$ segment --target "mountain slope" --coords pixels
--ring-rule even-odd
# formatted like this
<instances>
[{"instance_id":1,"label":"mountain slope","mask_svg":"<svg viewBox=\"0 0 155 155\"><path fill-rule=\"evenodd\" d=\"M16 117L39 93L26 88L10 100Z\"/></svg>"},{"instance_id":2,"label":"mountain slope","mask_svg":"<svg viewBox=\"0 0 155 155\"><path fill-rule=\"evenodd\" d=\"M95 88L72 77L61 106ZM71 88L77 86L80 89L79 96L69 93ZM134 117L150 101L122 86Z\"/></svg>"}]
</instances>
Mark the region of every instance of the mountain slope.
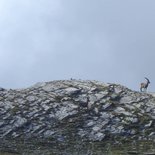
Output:
<instances>
[{"instance_id":1,"label":"mountain slope","mask_svg":"<svg viewBox=\"0 0 155 155\"><path fill-rule=\"evenodd\" d=\"M20 139L18 138L31 139L37 136L37 139L45 139L59 141L69 141L75 139L94 141L110 140L149 139L155 139L155 99L152 95L133 91L123 86L115 84L107 84L96 81L68 80L56 81L40 83L26 89L16 90L10 90L0 89L0 139L9 138Z\"/></svg>"}]
</instances>

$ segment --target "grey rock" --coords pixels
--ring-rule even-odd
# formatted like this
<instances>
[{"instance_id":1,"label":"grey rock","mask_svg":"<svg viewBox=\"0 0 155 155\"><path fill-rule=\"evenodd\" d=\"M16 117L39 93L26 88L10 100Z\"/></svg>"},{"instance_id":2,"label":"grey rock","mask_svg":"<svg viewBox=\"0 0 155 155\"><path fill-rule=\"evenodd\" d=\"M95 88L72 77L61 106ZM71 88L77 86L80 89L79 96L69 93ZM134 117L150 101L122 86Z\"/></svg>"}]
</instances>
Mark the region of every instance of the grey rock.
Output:
<instances>
[{"instance_id":1,"label":"grey rock","mask_svg":"<svg viewBox=\"0 0 155 155\"><path fill-rule=\"evenodd\" d=\"M154 126L155 116L155 99L152 95L133 91L123 86L115 84L106 84L98 81L68 80L63 80L59 81L55 81L39 83L29 88L24 89L8 90L0 91L0 140L7 138L21 139L25 135L25 139L32 139L35 137L50 140L61 141L68 140L72 137L79 139L82 141L100 141L105 140L105 137L109 137L113 139L119 139L130 140L139 139L144 140L148 138L154 140L155 136L154 132L155 128Z\"/></svg>"},{"instance_id":2,"label":"grey rock","mask_svg":"<svg viewBox=\"0 0 155 155\"><path fill-rule=\"evenodd\" d=\"M8 130L4 130L4 133L0 135L0 137L4 138L6 136L11 132L12 132L12 130L10 126Z\"/></svg>"},{"instance_id":3,"label":"grey rock","mask_svg":"<svg viewBox=\"0 0 155 155\"><path fill-rule=\"evenodd\" d=\"M102 141L105 137L106 135L102 133L98 132L99 133L95 134L94 140L97 141Z\"/></svg>"},{"instance_id":4,"label":"grey rock","mask_svg":"<svg viewBox=\"0 0 155 155\"><path fill-rule=\"evenodd\" d=\"M152 107L147 107L146 109L146 113L150 113L152 111Z\"/></svg>"},{"instance_id":5,"label":"grey rock","mask_svg":"<svg viewBox=\"0 0 155 155\"><path fill-rule=\"evenodd\" d=\"M27 123L27 119L17 116L13 119L15 119L14 126L18 128L21 127L26 123Z\"/></svg>"},{"instance_id":6,"label":"grey rock","mask_svg":"<svg viewBox=\"0 0 155 155\"><path fill-rule=\"evenodd\" d=\"M91 122L88 122L86 126L89 127L93 126L95 123L94 121L89 121Z\"/></svg>"},{"instance_id":7,"label":"grey rock","mask_svg":"<svg viewBox=\"0 0 155 155\"><path fill-rule=\"evenodd\" d=\"M46 111L50 109L50 106L46 105L47 104L42 104L42 108Z\"/></svg>"},{"instance_id":8,"label":"grey rock","mask_svg":"<svg viewBox=\"0 0 155 155\"><path fill-rule=\"evenodd\" d=\"M0 127L5 123L2 121L0 121Z\"/></svg>"},{"instance_id":9,"label":"grey rock","mask_svg":"<svg viewBox=\"0 0 155 155\"><path fill-rule=\"evenodd\" d=\"M97 102L98 101L97 97L93 94L89 95L89 101L92 102Z\"/></svg>"},{"instance_id":10,"label":"grey rock","mask_svg":"<svg viewBox=\"0 0 155 155\"><path fill-rule=\"evenodd\" d=\"M97 97L96 98L98 101L102 99L105 95L106 94L99 93L94 95Z\"/></svg>"},{"instance_id":11,"label":"grey rock","mask_svg":"<svg viewBox=\"0 0 155 155\"><path fill-rule=\"evenodd\" d=\"M121 107L117 107L115 110L116 113L120 113L125 112L125 109Z\"/></svg>"},{"instance_id":12,"label":"grey rock","mask_svg":"<svg viewBox=\"0 0 155 155\"><path fill-rule=\"evenodd\" d=\"M122 131L124 127L122 126L117 127L116 125L112 125L110 129L110 132L115 135L116 134L120 134Z\"/></svg>"},{"instance_id":13,"label":"grey rock","mask_svg":"<svg viewBox=\"0 0 155 155\"><path fill-rule=\"evenodd\" d=\"M57 119L61 120L67 117L67 116L74 115L77 113L77 110L73 109L77 107L76 106L74 107L73 105L69 105L67 106L61 107L56 111L55 116Z\"/></svg>"},{"instance_id":14,"label":"grey rock","mask_svg":"<svg viewBox=\"0 0 155 155\"><path fill-rule=\"evenodd\" d=\"M38 99L36 96L29 96L26 98L29 102L33 102Z\"/></svg>"},{"instance_id":15,"label":"grey rock","mask_svg":"<svg viewBox=\"0 0 155 155\"><path fill-rule=\"evenodd\" d=\"M71 95L75 94L80 93L81 90L73 87L70 87L65 89L66 93L65 94Z\"/></svg>"},{"instance_id":16,"label":"grey rock","mask_svg":"<svg viewBox=\"0 0 155 155\"><path fill-rule=\"evenodd\" d=\"M51 138L49 137L53 136L54 133L56 133L50 130L46 130L44 133L45 138Z\"/></svg>"},{"instance_id":17,"label":"grey rock","mask_svg":"<svg viewBox=\"0 0 155 155\"><path fill-rule=\"evenodd\" d=\"M45 85L41 88L44 90L48 92L50 92L54 90L53 85Z\"/></svg>"},{"instance_id":18,"label":"grey rock","mask_svg":"<svg viewBox=\"0 0 155 155\"><path fill-rule=\"evenodd\" d=\"M94 131L96 131L94 132L100 131L101 127L95 126L91 129Z\"/></svg>"},{"instance_id":19,"label":"grey rock","mask_svg":"<svg viewBox=\"0 0 155 155\"><path fill-rule=\"evenodd\" d=\"M134 100L132 96L124 96L120 99L120 103L123 104L129 104L133 103Z\"/></svg>"},{"instance_id":20,"label":"grey rock","mask_svg":"<svg viewBox=\"0 0 155 155\"><path fill-rule=\"evenodd\" d=\"M79 97L74 99L76 102L80 102L85 103L88 101L88 96L85 94L80 95Z\"/></svg>"},{"instance_id":21,"label":"grey rock","mask_svg":"<svg viewBox=\"0 0 155 155\"><path fill-rule=\"evenodd\" d=\"M94 103L95 102L88 102L87 107L88 110L91 110Z\"/></svg>"},{"instance_id":22,"label":"grey rock","mask_svg":"<svg viewBox=\"0 0 155 155\"><path fill-rule=\"evenodd\" d=\"M104 110L111 106L113 104L110 102L105 103L102 107L103 109Z\"/></svg>"},{"instance_id":23,"label":"grey rock","mask_svg":"<svg viewBox=\"0 0 155 155\"><path fill-rule=\"evenodd\" d=\"M110 99L114 101L115 99L117 101L120 97L119 98L118 94L113 93L112 95L111 93ZM123 104L121 102L118 103Z\"/></svg>"},{"instance_id":24,"label":"grey rock","mask_svg":"<svg viewBox=\"0 0 155 155\"><path fill-rule=\"evenodd\" d=\"M131 122L134 123L138 123L138 118L132 118Z\"/></svg>"},{"instance_id":25,"label":"grey rock","mask_svg":"<svg viewBox=\"0 0 155 155\"><path fill-rule=\"evenodd\" d=\"M96 106L94 109L94 111L96 115L99 114L99 110Z\"/></svg>"},{"instance_id":26,"label":"grey rock","mask_svg":"<svg viewBox=\"0 0 155 155\"><path fill-rule=\"evenodd\" d=\"M112 114L111 114L107 112L101 112L100 115L101 113L101 118L106 119L111 119L113 117Z\"/></svg>"},{"instance_id":27,"label":"grey rock","mask_svg":"<svg viewBox=\"0 0 155 155\"><path fill-rule=\"evenodd\" d=\"M145 125L145 127L150 127L152 125L153 121L151 119L148 123L148 124Z\"/></svg>"},{"instance_id":28,"label":"grey rock","mask_svg":"<svg viewBox=\"0 0 155 155\"><path fill-rule=\"evenodd\" d=\"M118 87L114 87L116 88L114 89L116 94L121 94L119 93L123 92L122 88Z\"/></svg>"}]
</instances>

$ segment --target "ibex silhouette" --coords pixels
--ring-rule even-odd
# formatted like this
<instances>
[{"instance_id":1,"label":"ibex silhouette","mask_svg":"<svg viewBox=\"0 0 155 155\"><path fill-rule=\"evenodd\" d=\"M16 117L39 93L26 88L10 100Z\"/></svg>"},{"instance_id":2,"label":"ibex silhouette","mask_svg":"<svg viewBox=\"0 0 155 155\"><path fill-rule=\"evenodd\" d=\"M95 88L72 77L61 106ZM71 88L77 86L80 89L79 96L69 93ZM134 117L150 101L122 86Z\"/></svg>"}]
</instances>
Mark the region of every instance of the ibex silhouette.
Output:
<instances>
[{"instance_id":1,"label":"ibex silhouette","mask_svg":"<svg viewBox=\"0 0 155 155\"><path fill-rule=\"evenodd\" d=\"M145 77L146 81L146 82L141 83L140 86L140 91L142 92L143 91L147 91L148 86L150 83L149 79Z\"/></svg>"}]
</instances>

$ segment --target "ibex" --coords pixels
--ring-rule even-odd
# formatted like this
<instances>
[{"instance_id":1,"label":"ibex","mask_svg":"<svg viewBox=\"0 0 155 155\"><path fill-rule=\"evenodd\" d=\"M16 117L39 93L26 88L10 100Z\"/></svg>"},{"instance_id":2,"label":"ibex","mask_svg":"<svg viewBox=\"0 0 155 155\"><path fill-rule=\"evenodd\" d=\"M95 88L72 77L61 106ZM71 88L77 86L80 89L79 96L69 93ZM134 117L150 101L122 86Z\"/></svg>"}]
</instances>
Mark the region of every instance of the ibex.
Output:
<instances>
[{"instance_id":1,"label":"ibex","mask_svg":"<svg viewBox=\"0 0 155 155\"><path fill-rule=\"evenodd\" d=\"M142 91L146 91L148 87L148 86L150 83L149 79L145 77L146 81L146 82L140 84L140 89L141 93Z\"/></svg>"}]
</instances>

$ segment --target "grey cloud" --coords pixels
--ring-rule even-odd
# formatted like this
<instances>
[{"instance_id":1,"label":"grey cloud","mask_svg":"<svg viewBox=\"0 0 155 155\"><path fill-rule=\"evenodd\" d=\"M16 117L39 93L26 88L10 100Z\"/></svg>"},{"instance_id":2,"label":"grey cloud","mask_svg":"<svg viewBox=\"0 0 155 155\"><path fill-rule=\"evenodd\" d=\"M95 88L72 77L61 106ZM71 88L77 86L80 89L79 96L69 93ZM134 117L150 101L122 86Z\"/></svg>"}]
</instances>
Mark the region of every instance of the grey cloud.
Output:
<instances>
[{"instance_id":1,"label":"grey cloud","mask_svg":"<svg viewBox=\"0 0 155 155\"><path fill-rule=\"evenodd\" d=\"M53 80L58 79L67 79L71 78L86 79L93 79L105 82L113 82L122 84L132 89L139 90L139 83L144 80L146 75L151 81L150 91L154 91L155 83L153 80L155 76L153 72L154 60L154 53L155 23L154 16L155 12L154 7L155 3L154 0L147 1L145 0L116 0L100 0L96 1L92 0L38 0L22 0L6 1L2 0L0 10L0 59L1 63L0 70L0 84L2 87L11 88L26 87L36 82Z\"/></svg>"}]
</instances>

